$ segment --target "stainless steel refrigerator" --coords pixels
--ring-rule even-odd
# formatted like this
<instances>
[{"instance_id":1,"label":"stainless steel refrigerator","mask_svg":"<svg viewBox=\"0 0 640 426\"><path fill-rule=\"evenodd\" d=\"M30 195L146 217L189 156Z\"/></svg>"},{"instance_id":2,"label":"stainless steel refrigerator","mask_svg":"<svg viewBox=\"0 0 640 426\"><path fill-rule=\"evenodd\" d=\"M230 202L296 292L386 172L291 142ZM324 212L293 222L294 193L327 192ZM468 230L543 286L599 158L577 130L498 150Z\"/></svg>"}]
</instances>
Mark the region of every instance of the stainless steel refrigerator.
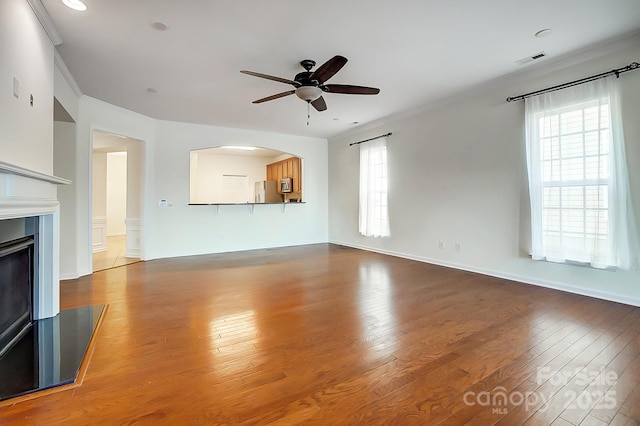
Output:
<instances>
[{"instance_id":1,"label":"stainless steel refrigerator","mask_svg":"<svg viewBox=\"0 0 640 426\"><path fill-rule=\"evenodd\" d=\"M283 202L282 195L277 192L277 185L276 181L259 181L255 183L255 203L278 203Z\"/></svg>"}]
</instances>

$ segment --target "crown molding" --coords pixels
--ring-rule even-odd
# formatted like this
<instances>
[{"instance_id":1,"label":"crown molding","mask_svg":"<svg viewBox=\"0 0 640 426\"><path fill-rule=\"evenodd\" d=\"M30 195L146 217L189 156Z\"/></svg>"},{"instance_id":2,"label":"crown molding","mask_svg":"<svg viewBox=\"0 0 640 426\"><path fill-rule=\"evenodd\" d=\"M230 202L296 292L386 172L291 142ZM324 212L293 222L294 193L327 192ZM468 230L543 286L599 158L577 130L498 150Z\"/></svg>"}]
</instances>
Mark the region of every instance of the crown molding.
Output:
<instances>
[{"instance_id":1,"label":"crown molding","mask_svg":"<svg viewBox=\"0 0 640 426\"><path fill-rule=\"evenodd\" d=\"M75 79L67 67L64 61L59 53L57 49L54 49L54 63L56 67L60 72L76 96L80 97L84 95L83 94L80 88Z\"/></svg>"},{"instance_id":2,"label":"crown molding","mask_svg":"<svg viewBox=\"0 0 640 426\"><path fill-rule=\"evenodd\" d=\"M52 42L54 46L62 45L63 40L50 17L48 13L43 5L40 0L27 0L28 3L41 24L43 28Z\"/></svg>"}]
</instances>

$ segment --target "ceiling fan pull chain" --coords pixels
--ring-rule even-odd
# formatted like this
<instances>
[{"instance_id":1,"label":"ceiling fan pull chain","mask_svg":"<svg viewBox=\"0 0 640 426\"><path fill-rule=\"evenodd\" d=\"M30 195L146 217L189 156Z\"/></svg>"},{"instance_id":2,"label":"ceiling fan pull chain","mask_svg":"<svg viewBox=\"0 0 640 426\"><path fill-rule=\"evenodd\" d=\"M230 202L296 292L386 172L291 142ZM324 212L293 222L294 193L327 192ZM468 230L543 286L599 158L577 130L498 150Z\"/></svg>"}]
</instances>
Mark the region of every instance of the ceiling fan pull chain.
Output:
<instances>
[{"instance_id":1,"label":"ceiling fan pull chain","mask_svg":"<svg viewBox=\"0 0 640 426\"><path fill-rule=\"evenodd\" d=\"M310 101L307 101L307 126L309 125L310 113Z\"/></svg>"}]
</instances>

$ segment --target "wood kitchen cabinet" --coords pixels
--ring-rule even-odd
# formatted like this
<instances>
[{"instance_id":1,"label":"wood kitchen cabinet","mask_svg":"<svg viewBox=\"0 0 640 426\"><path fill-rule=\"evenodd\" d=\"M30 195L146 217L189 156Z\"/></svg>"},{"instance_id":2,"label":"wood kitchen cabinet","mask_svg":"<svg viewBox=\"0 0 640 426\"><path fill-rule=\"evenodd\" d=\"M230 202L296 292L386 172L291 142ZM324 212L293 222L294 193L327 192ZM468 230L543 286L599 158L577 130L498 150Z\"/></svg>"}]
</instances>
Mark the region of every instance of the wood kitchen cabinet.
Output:
<instances>
[{"instance_id":1,"label":"wood kitchen cabinet","mask_svg":"<svg viewBox=\"0 0 640 426\"><path fill-rule=\"evenodd\" d=\"M301 177L302 177L301 169L300 158L296 157L292 159L292 170L293 188L293 192L300 193L302 192L302 181Z\"/></svg>"},{"instance_id":2,"label":"wood kitchen cabinet","mask_svg":"<svg viewBox=\"0 0 640 426\"><path fill-rule=\"evenodd\" d=\"M278 162L276 165L276 171L278 179L277 178L278 183L282 178L286 177L283 170L283 164L282 162Z\"/></svg>"},{"instance_id":3,"label":"wood kitchen cabinet","mask_svg":"<svg viewBox=\"0 0 640 426\"><path fill-rule=\"evenodd\" d=\"M273 180L278 182L278 192L280 192L279 185L280 180L286 178L292 178L293 186L292 194L294 194L299 200L302 192L302 180L301 159L298 157L292 157L273 163L266 165L266 172L267 180Z\"/></svg>"},{"instance_id":4,"label":"wood kitchen cabinet","mask_svg":"<svg viewBox=\"0 0 640 426\"><path fill-rule=\"evenodd\" d=\"M297 193L302 193L302 171L301 162L302 160L298 157L293 157L292 160L292 169L291 176L293 179L293 187L294 185L293 191Z\"/></svg>"},{"instance_id":5,"label":"wood kitchen cabinet","mask_svg":"<svg viewBox=\"0 0 640 426\"><path fill-rule=\"evenodd\" d=\"M276 170L276 169L273 164L270 164L266 166L266 172L267 170L266 176L266 180L269 181L278 181Z\"/></svg>"}]
</instances>

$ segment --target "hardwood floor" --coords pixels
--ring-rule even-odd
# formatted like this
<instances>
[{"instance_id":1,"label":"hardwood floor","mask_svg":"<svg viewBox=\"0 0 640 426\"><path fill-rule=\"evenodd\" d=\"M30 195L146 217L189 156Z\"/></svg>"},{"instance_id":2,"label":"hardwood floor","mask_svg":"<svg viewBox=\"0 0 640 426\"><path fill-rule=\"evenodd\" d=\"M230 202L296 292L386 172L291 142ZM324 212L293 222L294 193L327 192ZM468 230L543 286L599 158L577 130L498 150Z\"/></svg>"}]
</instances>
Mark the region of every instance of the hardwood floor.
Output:
<instances>
[{"instance_id":1,"label":"hardwood floor","mask_svg":"<svg viewBox=\"0 0 640 426\"><path fill-rule=\"evenodd\" d=\"M92 257L93 259L93 271L95 272L107 269L134 263L139 262L140 258L125 257L126 249L126 236L111 236L107 237L107 250L101 252L93 253Z\"/></svg>"},{"instance_id":2,"label":"hardwood floor","mask_svg":"<svg viewBox=\"0 0 640 426\"><path fill-rule=\"evenodd\" d=\"M83 425L158 424L183 425L241 424L378 425L431 424L637 425L640 420L640 308L614 303L335 245L318 245L149 261L104 271L60 285L62 308L109 304L82 386L0 408L0 424Z\"/></svg>"}]
</instances>

